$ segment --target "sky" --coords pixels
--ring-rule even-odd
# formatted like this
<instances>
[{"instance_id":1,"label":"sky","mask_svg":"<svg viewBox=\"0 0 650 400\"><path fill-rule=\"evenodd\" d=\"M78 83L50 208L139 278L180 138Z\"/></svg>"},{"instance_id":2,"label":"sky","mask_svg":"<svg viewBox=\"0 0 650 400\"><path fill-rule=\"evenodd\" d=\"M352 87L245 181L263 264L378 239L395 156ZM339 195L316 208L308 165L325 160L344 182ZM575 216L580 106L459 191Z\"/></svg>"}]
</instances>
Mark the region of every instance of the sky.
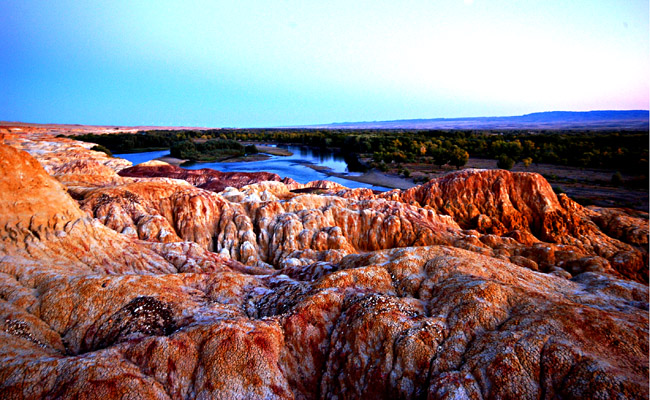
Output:
<instances>
[{"instance_id":1,"label":"sky","mask_svg":"<svg viewBox=\"0 0 650 400\"><path fill-rule=\"evenodd\" d=\"M355 121L519 115L532 112L562 110L649 109L650 85L649 2L637 0L444 0L358 1L320 0L156 1L0 0L0 120L40 123L233 127L272 127Z\"/></svg>"}]
</instances>

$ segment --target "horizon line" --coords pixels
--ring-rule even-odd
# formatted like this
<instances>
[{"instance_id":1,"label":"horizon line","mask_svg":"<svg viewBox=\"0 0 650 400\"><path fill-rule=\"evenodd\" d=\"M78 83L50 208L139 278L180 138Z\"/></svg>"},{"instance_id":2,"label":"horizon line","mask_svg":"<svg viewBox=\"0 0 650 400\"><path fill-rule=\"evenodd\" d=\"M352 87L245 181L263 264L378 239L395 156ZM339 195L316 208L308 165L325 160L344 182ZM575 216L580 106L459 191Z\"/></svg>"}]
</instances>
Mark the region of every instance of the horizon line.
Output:
<instances>
[{"instance_id":1,"label":"horizon line","mask_svg":"<svg viewBox=\"0 0 650 400\"><path fill-rule=\"evenodd\" d=\"M17 124L26 126L45 125L88 127L123 128L164 128L187 129L286 129L312 128L351 124L361 124L386 123L416 121L457 121L496 118L510 118L523 117L531 115L549 113L570 113L583 114L597 112L644 112L649 113L648 119L650 120L650 109L601 109L597 110L580 111L562 110L555 110L539 111L516 115L500 115L465 117L433 117L396 119L356 121L349 121L317 123L294 125L268 126L249 126L245 127L229 126L195 126L182 124L176 125L167 125L145 124L134 125L116 124L99 124L40 122L32 122L0 120L0 126L11 124Z\"/></svg>"}]
</instances>

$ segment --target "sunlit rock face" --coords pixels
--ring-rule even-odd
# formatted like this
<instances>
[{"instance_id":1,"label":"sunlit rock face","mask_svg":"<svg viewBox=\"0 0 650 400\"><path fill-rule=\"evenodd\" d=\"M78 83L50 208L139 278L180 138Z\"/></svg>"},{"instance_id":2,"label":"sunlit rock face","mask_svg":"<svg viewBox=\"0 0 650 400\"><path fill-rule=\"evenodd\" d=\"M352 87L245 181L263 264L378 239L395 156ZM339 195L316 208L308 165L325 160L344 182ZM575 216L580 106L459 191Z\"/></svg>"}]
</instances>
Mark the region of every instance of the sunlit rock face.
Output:
<instances>
[{"instance_id":1,"label":"sunlit rock face","mask_svg":"<svg viewBox=\"0 0 650 400\"><path fill-rule=\"evenodd\" d=\"M54 138L5 137L0 147L0 388L1 398L139 398L146 399L271 398L294 399L341 398L475 399L484 398L648 398L648 215L616 209L584 208L564 196L557 197L540 175L501 171L464 170L409 190L380 194L324 182L303 185L260 176L229 177L225 189L197 187L223 178L140 173L136 178L117 175L129 164L89 150L87 144Z\"/></svg>"}]
</instances>

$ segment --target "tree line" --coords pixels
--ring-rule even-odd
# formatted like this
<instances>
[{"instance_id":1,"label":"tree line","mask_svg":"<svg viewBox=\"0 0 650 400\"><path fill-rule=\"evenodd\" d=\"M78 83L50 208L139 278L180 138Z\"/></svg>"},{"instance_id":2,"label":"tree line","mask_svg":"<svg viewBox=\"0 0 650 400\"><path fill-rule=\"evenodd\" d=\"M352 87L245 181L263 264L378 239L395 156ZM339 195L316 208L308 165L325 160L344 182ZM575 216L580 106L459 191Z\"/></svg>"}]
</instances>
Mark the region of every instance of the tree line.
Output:
<instances>
[{"instance_id":1,"label":"tree line","mask_svg":"<svg viewBox=\"0 0 650 400\"><path fill-rule=\"evenodd\" d=\"M75 138L100 144L115 153L120 153L169 148L181 142L192 143L199 139L217 139L244 142L268 142L338 149L348 158L369 158L372 165L379 168L392 163L428 163L441 166L448 165L459 167L465 165L469 157L497 159L501 168L507 168L518 162L528 165L532 163L545 163L578 167L602 168L622 171L636 175L648 175L648 131L617 132L561 131L509 131L505 132L477 130L401 130L371 129L367 130L321 129L212 129L208 130L163 130L141 131L134 134L82 135Z\"/></svg>"}]
</instances>

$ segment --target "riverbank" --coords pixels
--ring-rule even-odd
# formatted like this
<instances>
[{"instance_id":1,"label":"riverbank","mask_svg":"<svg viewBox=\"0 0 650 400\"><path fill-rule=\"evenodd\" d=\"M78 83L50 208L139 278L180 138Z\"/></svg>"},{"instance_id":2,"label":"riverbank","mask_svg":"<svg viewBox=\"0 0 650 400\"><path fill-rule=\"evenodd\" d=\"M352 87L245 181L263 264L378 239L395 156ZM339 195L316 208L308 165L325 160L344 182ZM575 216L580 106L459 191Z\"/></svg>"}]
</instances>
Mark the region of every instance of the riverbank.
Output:
<instances>
[{"instance_id":1,"label":"riverbank","mask_svg":"<svg viewBox=\"0 0 650 400\"><path fill-rule=\"evenodd\" d=\"M333 176L345 179L377 186L385 187L391 189L409 189L418 185L409 180L392 175L382 173L375 170L371 170L362 174L363 175L356 176L336 173L325 171L321 171L329 176Z\"/></svg>"},{"instance_id":2,"label":"riverbank","mask_svg":"<svg viewBox=\"0 0 650 400\"><path fill-rule=\"evenodd\" d=\"M269 146L255 145L260 153L245 156L228 158L219 160L209 161L198 161L195 163L208 163L217 162L224 163L247 162L264 161L269 159L273 156L292 156L294 153L286 149ZM173 157L169 155L156 158L157 160L162 161L175 166L180 166L190 160Z\"/></svg>"},{"instance_id":3,"label":"riverbank","mask_svg":"<svg viewBox=\"0 0 650 400\"><path fill-rule=\"evenodd\" d=\"M417 185L411 181L392 174L387 174L374 170L369 171L359 175L351 175L334 172L329 168L325 166L313 164L303 164L309 168L329 176L386 188L391 189L408 189ZM189 160L180 159L169 156L164 156L155 159L176 166L180 166ZM294 154L288 150L279 148L268 147L268 149L278 150L275 155L281 155L279 153L284 153L285 156ZM255 156L245 159L240 158L236 160L234 159L221 162L258 161L268 159L268 156L259 160L250 159ZM267 146L258 146L258 148L263 148L266 154Z\"/></svg>"},{"instance_id":4,"label":"riverbank","mask_svg":"<svg viewBox=\"0 0 650 400\"><path fill-rule=\"evenodd\" d=\"M386 174L375 170L368 171L360 175L352 175L334 172L329 168L324 166L307 164L306 166L327 175L339 178L376 186L379 186L391 189L407 189L418 185L411 181L400 177L399 176Z\"/></svg>"},{"instance_id":5,"label":"riverbank","mask_svg":"<svg viewBox=\"0 0 650 400\"><path fill-rule=\"evenodd\" d=\"M162 156L164 157L159 157L154 160L162 161L175 166L178 166L190 160L176 158L171 156Z\"/></svg>"},{"instance_id":6,"label":"riverbank","mask_svg":"<svg viewBox=\"0 0 650 400\"><path fill-rule=\"evenodd\" d=\"M294 153L287 149L278 147L270 146L259 145L255 144L256 147L260 153L264 153L272 155L281 156L292 156Z\"/></svg>"}]
</instances>

